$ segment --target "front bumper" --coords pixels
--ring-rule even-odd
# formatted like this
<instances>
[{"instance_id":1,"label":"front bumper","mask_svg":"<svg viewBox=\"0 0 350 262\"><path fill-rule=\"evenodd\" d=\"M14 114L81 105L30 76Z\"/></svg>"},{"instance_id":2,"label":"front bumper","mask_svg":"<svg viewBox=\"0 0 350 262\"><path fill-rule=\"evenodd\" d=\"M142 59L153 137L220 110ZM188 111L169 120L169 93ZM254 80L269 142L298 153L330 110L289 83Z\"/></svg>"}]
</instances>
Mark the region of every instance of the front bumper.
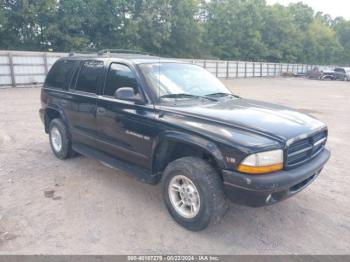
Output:
<instances>
[{"instance_id":1,"label":"front bumper","mask_svg":"<svg viewBox=\"0 0 350 262\"><path fill-rule=\"evenodd\" d=\"M320 154L311 161L297 168L287 171L283 170L269 174L254 175L250 175L228 170L223 170L224 187L227 195L230 200L235 203L253 207L257 207L274 204L275 203L283 200L299 192L310 184L320 173L323 167L330 157L330 153L326 148Z\"/></svg>"}]
</instances>

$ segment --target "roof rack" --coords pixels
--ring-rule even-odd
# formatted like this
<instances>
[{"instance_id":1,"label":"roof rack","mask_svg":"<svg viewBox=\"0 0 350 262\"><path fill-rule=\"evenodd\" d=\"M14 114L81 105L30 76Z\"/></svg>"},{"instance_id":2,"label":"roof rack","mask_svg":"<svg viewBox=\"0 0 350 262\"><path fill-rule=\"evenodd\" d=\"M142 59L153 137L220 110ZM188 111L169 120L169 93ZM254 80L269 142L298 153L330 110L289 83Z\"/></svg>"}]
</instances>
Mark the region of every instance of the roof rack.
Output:
<instances>
[{"instance_id":1,"label":"roof rack","mask_svg":"<svg viewBox=\"0 0 350 262\"><path fill-rule=\"evenodd\" d=\"M149 55L151 54L146 52L135 50L119 49L106 49L98 51L98 55L109 55L113 53L122 54L136 54Z\"/></svg>"},{"instance_id":2,"label":"roof rack","mask_svg":"<svg viewBox=\"0 0 350 262\"><path fill-rule=\"evenodd\" d=\"M136 50L118 49L103 49L105 50L95 51L97 50L85 51L70 51L69 53L69 57L75 56L78 55L88 55L93 56L97 54L99 56L110 55L114 53L115 54L133 54L148 55L152 55L149 53L145 52Z\"/></svg>"},{"instance_id":3,"label":"roof rack","mask_svg":"<svg viewBox=\"0 0 350 262\"><path fill-rule=\"evenodd\" d=\"M69 54L70 57L73 56L81 54L86 55L95 55L96 53L96 51L70 51Z\"/></svg>"}]
</instances>

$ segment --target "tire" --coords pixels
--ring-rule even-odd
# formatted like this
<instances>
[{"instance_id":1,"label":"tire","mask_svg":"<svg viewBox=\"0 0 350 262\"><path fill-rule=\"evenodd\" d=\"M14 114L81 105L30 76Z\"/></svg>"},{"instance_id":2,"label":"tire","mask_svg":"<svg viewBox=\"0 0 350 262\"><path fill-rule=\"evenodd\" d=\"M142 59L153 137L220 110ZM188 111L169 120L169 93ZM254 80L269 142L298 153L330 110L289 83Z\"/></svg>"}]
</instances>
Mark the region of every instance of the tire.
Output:
<instances>
[{"instance_id":1,"label":"tire","mask_svg":"<svg viewBox=\"0 0 350 262\"><path fill-rule=\"evenodd\" d=\"M71 157L75 155L75 152L72 150L71 143L70 139L69 139L67 127L61 119L56 118L51 121L49 125L49 135L50 145L53 152L56 157L62 160ZM58 140L60 140L60 143L57 143ZM60 144L60 146L57 145ZM56 143L55 141L56 138Z\"/></svg>"},{"instance_id":2,"label":"tire","mask_svg":"<svg viewBox=\"0 0 350 262\"><path fill-rule=\"evenodd\" d=\"M204 229L211 223L218 223L225 214L227 210L227 203L223 188L223 182L213 167L201 159L193 157L184 157L170 163L166 168L163 174L162 181L162 192L165 204L170 214L176 222L185 228L192 231L199 231ZM182 183L183 188L191 189L187 195L187 199L183 189L173 189L180 186L177 185ZM185 205L184 201L191 199L194 206L198 203L197 208L189 208L188 201ZM174 203L182 201L181 207L176 208ZM188 210L191 214L184 215ZM186 187L186 182L188 182ZM182 197L180 192L182 192ZM184 211L179 211L181 209Z\"/></svg>"}]
</instances>

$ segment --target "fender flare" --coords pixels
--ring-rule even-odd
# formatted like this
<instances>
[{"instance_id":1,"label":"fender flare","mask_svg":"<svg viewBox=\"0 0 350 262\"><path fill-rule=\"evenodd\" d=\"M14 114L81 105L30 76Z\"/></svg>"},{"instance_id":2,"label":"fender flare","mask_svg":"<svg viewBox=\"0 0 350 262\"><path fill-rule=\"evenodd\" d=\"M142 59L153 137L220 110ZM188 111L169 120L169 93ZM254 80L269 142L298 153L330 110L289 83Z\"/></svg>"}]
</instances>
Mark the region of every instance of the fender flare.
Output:
<instances>
[{"instance_id":1,"label":"fender flare","mask_svg":"<svg viewBox=\"0 0 350 262\"><path fill-rule=\"evenodd\" d=\"M68 119L63 110L58 107L54 106L47 106L45 109L45 113L44 117L45 121L45 129L48 128L48 122L46 127L47 115L47 110L53 110L57 112L60 116L60 117L66 126L68 127L69 125ZM70 132L69 133L70 135Z\"/></svg>"},{"instance_id":2,"label":"fender flare","mask_svg":"<svg viewBox=\"0 0 350 262\"><path fill-rule=\"evenodd\" d=\"M223 170L226 166L223 154L216 144L206 139L199 136L186 133L177 131L166 131L157 136L152 146L152 169L154 169L155 163L154 164L156 153L159 147L163 142L170 141L184 143L199 148L213 157L217 164Z\"/></svg>"}]
</instances>

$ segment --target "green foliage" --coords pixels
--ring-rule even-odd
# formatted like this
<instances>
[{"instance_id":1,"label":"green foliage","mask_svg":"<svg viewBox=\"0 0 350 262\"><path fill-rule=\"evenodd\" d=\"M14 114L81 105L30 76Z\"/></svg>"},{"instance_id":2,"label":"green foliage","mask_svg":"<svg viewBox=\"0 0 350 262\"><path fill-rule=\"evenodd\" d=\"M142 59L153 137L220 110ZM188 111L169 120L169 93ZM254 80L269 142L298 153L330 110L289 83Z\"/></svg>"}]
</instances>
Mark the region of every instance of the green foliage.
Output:
<instances>
[{"instance_id":1,"label":"green foliage","mask_svg":"<svg viewBox=\"0 0 350 262\"><path fill-rule=\"evenodd\" d=\"M294 3L290 4L287 8L288 13L292 16L293 20L293 23L302 30L307 30L307 29L309 25L312 21L314 17L314 12L312 8L300 2L298 3Z\"/></svg>"},{"instance_id":2,"label":"green foliage","mask_svg":"<svg viewBox=\"0 0 350 262\"><path fill-rule=\"evenodd\" d=\"M264 44L261 38L261 27L263 19L262 11L265 7L265 2L261 0L248 0L244 1L240 0L216 0L211 2L208 8L208 14L206 41L211 44L210 48L212 55L225 59L258 60L264 52Z\"/></svg>"},{"instance_id":3,"label":"green foliage","mask_svg":"<svg viewBox=\"0 0 350 262\"><path fill-rule=\"evenodd\" d=\"M315 18L311 23L308 28L304 42L304 53L307 61L314 61L315 63L326 64L332 61L339 61L339 57L342 52L342 47L339 42L335 31L324 23L324 21L320 18Z\"/></svg>"},{"instance_id":4,"label":"green foliage","mask_svg":"<svg viewBox=\"0 0 350 262\"><path fill-rule=\"evenodd\" d=\"M170 16L171 18L170 7L170 0L154 0L150 1L144 0L135 0L134 5L136 10L134 18L134 24L136 32L138 35L136 44L142 49L146 50L153 53L158 53L164 45L167 39L169 39L171 31Z\"/></svg>"},{"instance_id":5,"label":"green foliage","mask_svg":"<svg viewBox=\"0 0 350 262\"><path fill-rule=\"evenodd\" d=\"M280 5L275 5L267 9L264 18L264 26L262 32L262 39L266 46L267 51L265 57L265 59L272 62L276 62L283 61L292 63L293 62L298 62L300 59L300 50L302 50L302 45L301 43L303 36L300 29L298 24L294 23L293 22L295 18L289 11L289 10Z\"/></svg>"},{"instance_id":6,"label":"green foliage","mask_svg":"<svg viewBox=\"0 0 350 262\"><path fill-rule=\"evenodd\" d=\"M38 0L34 1L26 0L2 0L0 5L3 18L5 21L5 26L2 30L4 35L1 39L0 42L2 48L16 49L25 46L27 50L35 50L40 49L44 46L46 41L47 25L51 22L51 18L56 11L56 0Z\"/></svg>"},{"instance_id":7,"label":"green foliage","mask_svg":"<svg viewBox=\"0 0 350 262\"><path fill-rule=\"evenodd\" d=\"M342 18L338 18L333 21L333 27L336 32L338 38L340 43L343 48L343 52L340 55L338 61L343 64L350 64L350 21L346 21L346 20Z\"/></svg>"},{"instance_id":8,"label":"green foliage","mask_svg":"<svg viewBox=\"0 0 350 262\"><path fill-rule=\"evenodd\" d=\"M171 54L177 57L200 57L200 51L203 49L202 44L202 40L203 28L199 21L199 4L200 2L196 0L192 1L184 0L170 0L170 30L170 34L164 46L164 54Z\"/></svg>"},{"instance_id":9,"label":"green foliage","mask_svg":"<svg viewBox=\"0 0 350 262\"><path fill-rule=\"evenodd\" d=\"M6 31L8 27L7 22L7 17L5 16L5 12L4 8L3 3L1 3L0 8L0 46L5 46L7 41L6 36Z\"/></svg>"},{"instance_id":10,"label":"green foliage","mask_svg":"<svg viewBox=\"0 0 350 262\"><path fill-rule=\"evenodd\" d=\"M264 0L92 0L0 0L0 48L5 49L71 51L113 48L121 48L141 50L157 54L176 57L213 58L236 60L246 60L282 62L350 64L350 22L342 18L332 19L329 15L319 12L315 14L312 8L302 3L291 4L287 7L279 5L268 6Z\"/></svg>"}]
</instances>

